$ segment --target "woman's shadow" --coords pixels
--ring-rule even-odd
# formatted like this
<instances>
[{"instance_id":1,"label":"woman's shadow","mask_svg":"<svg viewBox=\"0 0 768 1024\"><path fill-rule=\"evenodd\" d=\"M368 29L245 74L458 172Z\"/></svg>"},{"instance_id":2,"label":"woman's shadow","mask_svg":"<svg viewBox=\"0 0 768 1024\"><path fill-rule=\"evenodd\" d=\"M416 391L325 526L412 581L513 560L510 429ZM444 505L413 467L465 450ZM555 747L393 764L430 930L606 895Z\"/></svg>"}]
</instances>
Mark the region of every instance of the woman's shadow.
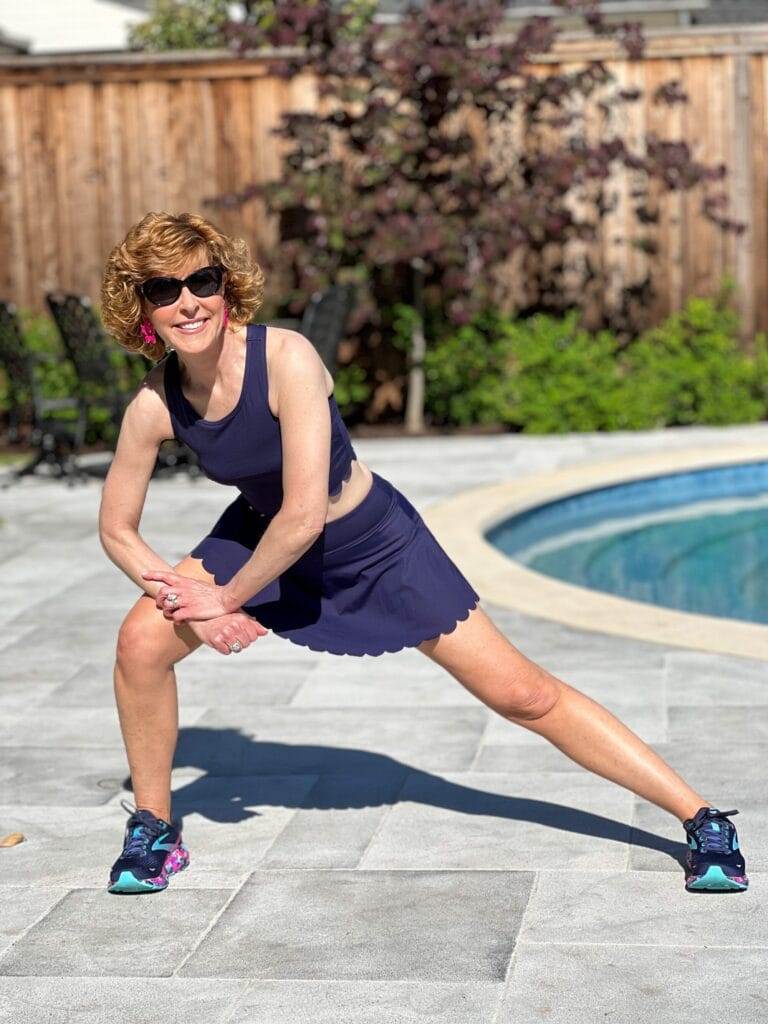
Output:
<instances>
[{"instance_id":1,"label":"woman's shadow","mask_svg":"<svg viewBox=\"0 0 768 1024\"><path fill-rule=\"evenodd\" d=\"M182 785L173 793L174 818L181 820L184 813L198 812L210 820L233 823L259 815L248 807L255 804L304 809L352 809L396 804L401 799L443 808L459 813L533 822L557 829L640 846L669 855L683 867L686 845L611 819L557 803L501 795L457 784L388 756L360 749L315 745L257 741L232 728L185 727L180 730L173 768L194 767L207 773ZM289 776L317 776L309 787L292 785ZM132 788L128 777L125 788Z\"/></svg>"}]
</instances>

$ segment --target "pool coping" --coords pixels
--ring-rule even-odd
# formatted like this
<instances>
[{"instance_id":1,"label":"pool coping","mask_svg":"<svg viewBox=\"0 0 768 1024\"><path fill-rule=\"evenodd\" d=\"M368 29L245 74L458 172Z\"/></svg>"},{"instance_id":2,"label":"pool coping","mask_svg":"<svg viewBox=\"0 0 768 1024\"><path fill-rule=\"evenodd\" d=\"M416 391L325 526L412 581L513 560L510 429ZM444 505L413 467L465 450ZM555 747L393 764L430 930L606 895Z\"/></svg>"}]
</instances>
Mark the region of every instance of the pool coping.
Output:
<instances>
[{"instance_id":1,"label":"pool coping","mask_svg":"<svg viewBox=\"0 0 768 1024\"><path fill-rule=\"evenodd\" d=\"M768 444L749 443L694 448L623 457L618 460L582 463L550 472L470 489L428 507L421 513L426 524L483 599L499 606L581 629L691 649L768 660L768 626L731 619L683 612L619 597L557 580L517 563L487 541L483 533L513 515L528 511L542 504L598 488L683 471L768 461Z\"/></svg>"}]
</instances>

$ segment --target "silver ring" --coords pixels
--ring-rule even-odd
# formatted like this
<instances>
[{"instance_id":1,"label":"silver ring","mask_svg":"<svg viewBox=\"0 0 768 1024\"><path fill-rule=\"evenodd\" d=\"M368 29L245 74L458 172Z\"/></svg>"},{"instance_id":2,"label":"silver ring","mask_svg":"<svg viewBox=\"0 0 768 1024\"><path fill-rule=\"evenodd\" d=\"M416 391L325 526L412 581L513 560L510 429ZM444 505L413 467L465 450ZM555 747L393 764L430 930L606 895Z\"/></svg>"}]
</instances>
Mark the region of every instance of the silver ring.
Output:
<instances>
[{"instance_id":1,"label":"silver ring","mask_svg":"<svg viewBox=\"0 0 768 1024\"><path fill-rule=\"evenodd\" d=\"M242 645L239 639L236 639L230 644L227 642L229 648L231 652L235 653L239 653L242 649Z\"/></svg>"},{"instance_id":2,"label":"silver ring","mask_svg":"<svg viewBox=\"0 0 768 1024\"><path fill-rule=\"evenodd\" d=\"M165 598L165 600L170 602L174 607L178 602L178 595L175 593L168 593Z\"/></svg>"}]
</instances>

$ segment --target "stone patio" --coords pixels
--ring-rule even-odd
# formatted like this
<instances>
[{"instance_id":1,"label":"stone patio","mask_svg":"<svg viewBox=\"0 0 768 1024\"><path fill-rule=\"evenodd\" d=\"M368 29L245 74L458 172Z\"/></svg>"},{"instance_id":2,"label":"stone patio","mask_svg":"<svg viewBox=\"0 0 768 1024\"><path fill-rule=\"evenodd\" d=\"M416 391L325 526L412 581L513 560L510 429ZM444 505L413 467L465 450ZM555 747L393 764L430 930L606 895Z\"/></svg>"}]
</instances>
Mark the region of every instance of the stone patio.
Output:
<instances>
[{"instance_id":1,"label":"stone patio","mask_svg":"<svg viewBox=\"0 0 768 1024\"><path fill-rule=\"evenodd\" d=\"M117 626L140 591L105 556L96 533L101 481L70 488L54 480L32 479L0 492L3 601L0 610L0 835L21 830L27 841L0 851L0 1021L76 1024L338 1024L534 1024L663 1024L694 1016L764 1024L768 997L768 918L764 893L768 854L758 843L767 828L768 672L765 663L581 631L481 602L516 647L614 711L715 804L735 808L752 884L747 894L691 895L683 889L684 835L676 819L602 778L589 774L539 737L502 721L416 650L363 658L316 653L269 634L235 659L203 647L179 666L180 734L173 775L174 813L182 818L192 863L162 894L124 899L106 893L107 872L122 847L127 768L111 684ZM354 441L360 459L398 486L421 511L459 490L538 472L657 449L768 440L768 425L535 438L515 435ZM143 537L166 561L177 562L205 532L234 492L209 482L180 478L151 482L142 524Z\"/></svg>"}]
</instances>

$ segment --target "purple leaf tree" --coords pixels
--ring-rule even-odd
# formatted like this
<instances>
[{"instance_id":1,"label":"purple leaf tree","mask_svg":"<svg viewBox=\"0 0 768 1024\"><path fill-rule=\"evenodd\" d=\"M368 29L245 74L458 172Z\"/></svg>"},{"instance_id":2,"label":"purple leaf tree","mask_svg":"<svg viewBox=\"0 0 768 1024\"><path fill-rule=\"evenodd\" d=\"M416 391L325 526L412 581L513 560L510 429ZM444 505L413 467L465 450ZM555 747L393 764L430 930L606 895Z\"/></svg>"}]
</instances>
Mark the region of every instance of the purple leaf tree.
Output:
<instances>
[{"instance_id":1,"label":"purple leaf tree","mask_svg":"<svg viewBox=\"0 0 768 1024\"><path fill-rule=\"evenodd\" d=\"M639 91L619 88L600 60L568 73L533 68L537 57L551 51L559 31L550 17L534 17L513 32L505 22L504 0L430 0L409 7L395 26L373 20L375 1L351 0L340 5L324 0L268 0L251 6L249 19L229 26L232 49L242 54L266 45L284 49L272 62L273 73L287 77L309 68L317 78L321 110L286 113L276 133L292 142L278 181L252 186L211 201L229 206L262 197L269 212L277 216L279 244L270 268L284 283L287 313L300 313L312 293L338 280L358 283L358 304L350 327L354 357L376 382L372 401L364 411L369 421L402 414L406 390L405 426L411 433L423 429L423 352L431 336L469 321L489 303L525 316L537 311L561 314L575 306L591 309L591 328L610 327L628 338L644 326L653 286L651 275L610 290L605 269L590 258L589 247L616 201L609 184L613 171L622 165L632 173L632 199L639 235L626 241L653 255L660 191L702 189L702 215L730 232L744 229L722 215L723 197L708 190L726 174L724 166L708 167L694 160L686 143L648 136L635 153L614 126L618 107L637 100ZM554 0L562 8L580 13L594 35L611 37L630 59L641 59L645 43L638 23L607 24L594 0ZM410 338L405 346L388 344L404 306L412 312ZM590 140L581 111L593 99L603 120L598 140ZM687 102L679 81L658 88L653 101L669 105ZM510 295L511 265L521 286Z\"/></svg>"}]
</instances>

